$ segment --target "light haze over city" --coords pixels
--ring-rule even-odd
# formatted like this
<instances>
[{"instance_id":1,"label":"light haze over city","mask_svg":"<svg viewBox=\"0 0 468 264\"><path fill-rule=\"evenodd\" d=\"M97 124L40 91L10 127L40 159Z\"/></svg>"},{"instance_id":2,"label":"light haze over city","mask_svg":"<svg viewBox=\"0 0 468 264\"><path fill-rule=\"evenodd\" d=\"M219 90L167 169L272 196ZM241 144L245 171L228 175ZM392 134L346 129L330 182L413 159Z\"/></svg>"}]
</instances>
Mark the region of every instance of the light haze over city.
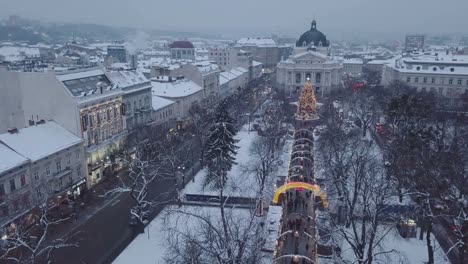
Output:
<instances>
[{"instance_id":1,"label":"light haze over city","mask_svg":"<svg viewBox=\"0 0 468 264\"><path fill-rule=\"evenodd\" d=\"M274 0L238 0L234 1L220 0L202 0L194 1L182 0L164 1L142 0L129 1L123 0L88 0L74 1L52 0L17 0L13 1L1 0L0 16L7 16L13 14L55 22L95 23L108 25L196 32L239 34L246 33L256 33L266 35L270 33L297 34L314 18L319 22L319 27L334 38L349 38L361 34L366 38L374 34L404 34L410 32L437 33L456 33L463 32L461 25L468 25L468 17L465 12L468 8L468 1L460 0L448 0L444 1L432 0L394 0L390 1L376 0L330 0L326 1L308 0L294 0L290 1Z\"/></svg>"}]
</instances>

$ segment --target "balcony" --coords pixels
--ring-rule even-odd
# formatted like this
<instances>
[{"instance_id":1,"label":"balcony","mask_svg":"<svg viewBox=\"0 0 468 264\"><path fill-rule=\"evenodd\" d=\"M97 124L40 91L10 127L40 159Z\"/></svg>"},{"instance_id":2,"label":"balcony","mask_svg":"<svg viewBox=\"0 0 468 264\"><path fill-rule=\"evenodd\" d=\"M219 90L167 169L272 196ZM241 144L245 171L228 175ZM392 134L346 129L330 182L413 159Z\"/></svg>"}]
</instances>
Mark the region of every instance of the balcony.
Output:
<instances>
[{"instance_id":1,"label":"balcony","mask_svg":"<svg viewBox=\"0 0 468 264\"><path fill-rule=\"evenodd\" d=\"M59 172L54 173L53 176L53 177L57 178L61 178L65 176L70 175L72 171L71 170L69 167L66 167L65 170L63 170Z\"/></svg>"}]
</instances>

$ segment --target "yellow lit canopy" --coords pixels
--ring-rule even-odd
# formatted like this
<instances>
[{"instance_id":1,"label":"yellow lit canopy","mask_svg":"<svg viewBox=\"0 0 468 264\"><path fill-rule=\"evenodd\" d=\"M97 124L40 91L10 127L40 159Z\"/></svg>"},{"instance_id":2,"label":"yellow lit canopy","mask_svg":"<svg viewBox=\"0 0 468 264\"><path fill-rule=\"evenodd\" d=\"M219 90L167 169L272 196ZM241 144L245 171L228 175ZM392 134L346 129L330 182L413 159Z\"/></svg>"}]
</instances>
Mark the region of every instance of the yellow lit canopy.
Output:
<instances>
[{"instance_id":1,"label":"yellow lit canopy","mask_svg":"<svg viewBox=\"0 0 468 264\"><path fill-rule=\"evenodd\" d=\"M273 203L278 203L279 195L287 190L297 188L301 188L309 190L313 192L314 192L315 196L317 196L321 198L324 207L328 207L328 203L326 197L326 196L322 191L321 193L320 186L302 182L291 182L286 184L285 184L278 188L275 192L273 199Z\"/></svg>"}]
</instances>

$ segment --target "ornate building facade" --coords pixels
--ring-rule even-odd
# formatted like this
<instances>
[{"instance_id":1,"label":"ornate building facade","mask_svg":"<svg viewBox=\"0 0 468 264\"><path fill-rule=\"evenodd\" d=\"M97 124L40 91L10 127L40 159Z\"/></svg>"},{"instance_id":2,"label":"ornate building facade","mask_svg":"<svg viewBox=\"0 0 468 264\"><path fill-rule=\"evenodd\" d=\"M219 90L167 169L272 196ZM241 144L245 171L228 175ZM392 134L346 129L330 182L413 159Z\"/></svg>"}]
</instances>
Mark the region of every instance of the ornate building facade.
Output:
<instances>
[{"instance_id":1,"label":"ornate building facade","mask_svg":"<svg viewBox=\"0 0 468 264\"><path fill-rule=\"evenodd\" d=\"M276 84L277 88L284 91L290 95L298 92L308 79L315 88L315 92L322 96L339 87L342 75L342 64L338 61L333 60L330 56L330 43L324 34L318 30L316 21L314 20L311 25L311 29L303 34L296 43L293 53L287 60L283 60L277 65L276 80Z\"/></svg>"}]
</instances>

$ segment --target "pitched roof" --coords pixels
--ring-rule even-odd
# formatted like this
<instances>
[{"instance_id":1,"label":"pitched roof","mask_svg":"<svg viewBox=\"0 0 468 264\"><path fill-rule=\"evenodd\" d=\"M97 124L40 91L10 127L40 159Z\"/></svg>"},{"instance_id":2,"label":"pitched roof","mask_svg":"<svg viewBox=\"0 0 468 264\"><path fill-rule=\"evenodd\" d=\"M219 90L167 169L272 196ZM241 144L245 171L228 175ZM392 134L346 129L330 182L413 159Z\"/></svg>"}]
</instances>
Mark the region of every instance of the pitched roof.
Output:
<instances>
[{"instance_id":1,"label":"pitched roof","mask_svg":"<svg viewBox=\"0 0 468 264\"><path fill-rule=\"evenodd\" d=\"M21 129L16 133L8 133L0 134L0 141L18 153L34 162L38 160L77 144L81 143L82 139L76 136L69 131L52 121L50 121L43 124L36 125Z\"/></svg>"},{"instance_id":2,"label":"pitched roof","mask_svg":"<svg viewBox=\"0 0 468 264\"><path fill-rule=\"evenodd\" d=\"M28 159L27 159L14 151L5 145L0 143L0 173L16 167L24 163L28 162Z\"/></svg>"}]
</instances>

